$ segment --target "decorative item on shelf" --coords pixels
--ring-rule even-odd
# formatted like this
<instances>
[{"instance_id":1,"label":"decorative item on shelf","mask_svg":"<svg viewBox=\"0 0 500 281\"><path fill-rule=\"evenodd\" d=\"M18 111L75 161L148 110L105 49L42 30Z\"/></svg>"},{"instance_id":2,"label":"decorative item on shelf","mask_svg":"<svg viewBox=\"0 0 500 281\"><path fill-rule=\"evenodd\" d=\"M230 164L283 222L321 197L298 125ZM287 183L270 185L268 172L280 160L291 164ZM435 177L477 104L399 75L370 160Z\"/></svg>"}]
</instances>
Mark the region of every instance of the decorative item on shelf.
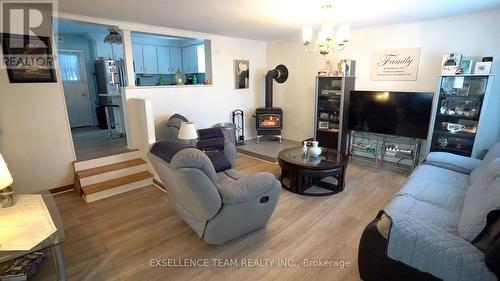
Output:
<instances>
[{"instance_id":1,"label":"decorative item on shelf","mask_svg":"<svg viewBox=\"0 0 500 281\"><path fill-rule=\"evenodd\" d=\"M330 118L330 114L327 112L320 112L319 117L320 119L324 120L328 120Z\"/></svg>"},{"instance_id":2,"label":"decorative item on shelf","mask_svg":"<svg viewBox=\"0 0 500 281\"><path fill-rule=\"evenodd\" d=\"M321 129L328 129L329 127L329 122L324 121L320 121L318 125L318 128Z\"/></svg>"},{"instance_id":3,"label":"decorative item on shelf","mask_svg":"<svg viewBox=\"0 0 500 281\"><path fill-rule=\"evenodd\" d=\"M462 59L459 66L456 71L456 74L472 74L472 67L474 62L472 60L466 59Z\"/></svg>"},{"instance_id":4,"label":"decorative item on shelf","mask_svg":"<svg viewBox=\"0 0 500 281\"><path fill-rule=\"evenodd\" d=\"M175 80L177 85L182 85L186 84L186 77L185 73L184 73L179 69L178 69L175 75Z\"/></svg>"},{"instance_id":5,"label":"decorative item on shelf","mask_svg":"<svg viewBox=\"0 0 500 281\"><path fill-rule=\"evenodd\" d=\"M307 141L303 141L302 152L302 157L305 158L307 157L308 150Z\"/></svg>"},{"instance_id":6,"label":"decorative item on shelf","mask_svg":"<svg viewBox=\"0 0 500 281\"><path fill-rule=\"evenodd\" d=\"M310 156L315 158L320 156L321 152L322 152L320 147L318 146L319 142L317 141L312 141L312 147L309 148L309 152Z\"/></svg>"},{"instance_id":7,"label":"decorative item on shelf","mask_svg":"<svg viewBox=\"0 0 500 281\"><path fill-rule=\"evenodd\" d=\"M0 203L2 208L12 207L15 203L13 195L13 191L11 186L13 182L13 181L12 177L4 160L1 154L0 155Z\"/></svg>"},{"instance_id":8,"label":"decorative item on shelf","mask_svg":"<svg viewBox=\"0 0 500 281\"><path fill-rule=\"evenodd\" d=\"M437 139L437 142L438 146L443 147L447 147L448 143L448 139L445 137L441 137Z\"/></svg>"},{"instance_id":9,"label":"decorative item on shelf","mask_svg":"<svg viewBox=\"0 0 500 281\"><path fill-rule=\"evenodd\" d=\"M306 51L310 52L314 52L319 51L320 54L324 56L330 53L330 51L339 51L344 49L346 43L348 42L350 33L350 29L349 25L345 24L340 25L334 39L333 32L334 28L333 21L331 18L333 7L332 3L325 3L321 5L322 12L324 13L323 18L323 22L321 30L318 33L317 38L315 44L312 43L313 31L312 27L308 26L303 28L302 33L303 44Z\"/></svg>"},{"instance_id":10,"label":"decorative item on shelf","mask_svg":"<svg viewBox=\"0 0 500 281\"><path fill-rule=\"evenodd\" d=\"M353 60L347 59L343 59L341 60L340 60L337 66L338 68L338 72L340 76L354 76L355 72L355 61Z\"/></svg>"},{"instance_id":11,"label":"decorative item on shelf","mask_svg":"<svg viewBox=\"0 0 500 281\"><path fill-rule=\"evenodd\" d=\"M198 135L195 124L192 122L183 122L180 127L178 135L178 139L184 140L191 144L195 144L196 140L198 139Z\"/></svg>"},{"instance_id":12,"label":"decorative item on shelf","mask_svg":"<svg viewBox=\"0 0 500 281\"><path fill-rule=\"evenodd\" d=\"M491 67L493 58L491 57L483 57L482 61L480 62L476 62L474 70L474 74L490 74Z\"/></svg>"},{"instance_id":13,"label":"decorative item on shelf","mask_svg":"<svg viewBox=\"0 0 500 281\"><path fill-rule=\"evenodd\" d=\"M442 74L447 75L455 75L457 70L460 65L462 55L458 53L451 53L443 55L442 66Z\"/></svg>"},{"instance_id":14,"label":"decorative item on shelf","mask_svg":"<svg viewBox=\"0 0 500 281\"><path fill-rule=\"evenodd\" d=\"M244 113L241 109L237 109L232 112L232 120L233 122L236 126L236 145L243 145L245 141L244 128Z\"/></svg>"},{"instance_id":15,"label":"decorative item on shelf","mask_svg":"<svg viewBox=\"0 0 500 281\"><path fill-rule=\"evenodd\" d=\"M452 123L448 122L446 126L448 127L446 127L449 132L454 134L461 131L465 126L460 124Z\"/></svg>"}]
</instances>

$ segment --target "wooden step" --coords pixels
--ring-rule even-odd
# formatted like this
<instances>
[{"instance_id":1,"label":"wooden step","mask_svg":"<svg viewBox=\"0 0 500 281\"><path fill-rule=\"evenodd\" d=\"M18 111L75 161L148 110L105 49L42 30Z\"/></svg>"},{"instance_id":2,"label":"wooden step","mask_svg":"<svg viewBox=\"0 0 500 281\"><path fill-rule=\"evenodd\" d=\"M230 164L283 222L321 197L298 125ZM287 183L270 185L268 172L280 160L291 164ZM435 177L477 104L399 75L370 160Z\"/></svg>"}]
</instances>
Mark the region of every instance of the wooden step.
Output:
<instances>
[{"instance_id":1,"label":"wooden step","mask_svg":"<svg viewBox=\"0 0 500 281\"><path fill-rule=\"evenodd\" d=\"M140 158L137 158L117 163L102 166L84 170L76 172L76 175L78 179L89 177L109 172L124 169L130 167L146 164L146 161Z\"/></svg>"},{"instance_id":2,"label":"wooden step","mask_svg":"<svg viewBox=\"0 0 500 281\"><path fill-rule=\"evenodd\" d=\"M130 151L112 155L88 160L78 161L73 162L75 172L78 172L84 170L92 169L98 167L114 164L138 158L142 157L141 156L139 151L135 149Z\"/></svg>"},{"instance_id":3,"label":"wooden step","mask_svg":"<svg viewBox=\"0 0 500 281\"><path fill-rule=\"evenodd\" d=\"M142 172L133 174L102 182L82 187L83 193L86 195L102 191L120 186L139 181L151 178L154 176L148 171L144 171Z\"/></svg>"}]
</instances>

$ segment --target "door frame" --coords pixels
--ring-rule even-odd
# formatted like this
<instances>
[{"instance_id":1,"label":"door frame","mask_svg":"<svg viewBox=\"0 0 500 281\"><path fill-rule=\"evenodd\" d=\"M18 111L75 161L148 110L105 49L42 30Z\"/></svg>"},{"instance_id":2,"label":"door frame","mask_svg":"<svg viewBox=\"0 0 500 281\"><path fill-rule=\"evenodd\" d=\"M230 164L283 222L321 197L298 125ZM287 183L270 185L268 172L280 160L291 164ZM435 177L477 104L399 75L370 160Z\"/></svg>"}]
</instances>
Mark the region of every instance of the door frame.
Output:
<instances>
[{"instance_id":1,"label":"door frame","mask_svg":"<svg viewBox=\"0 0 500 281\"><path fill-rule=\"evenodd\" d=\"M80 68L82 71L82 79L84 83L86 92L87 92L88 106L89 115L90 119L90 127L94 126L94 124L92 116L92 103L90 95L92 93L90 93L88 85L87 70L85 62L84 53L82 50L62 49L60 49L56 51L59 53L57 54L66 52L67 53L76 53L79 57L80 64ZM66 98L64 91L64 81L62 78L62 73L61 76L61 81L63 93L65 98ZM71 122L70 125L70 129L74 128L78 128L76 127L71 127ZM60 66L58 61L58 67L60 70ZM69 120L69 116L68 114L68 118Z\"/></svg>"}]
</instances>

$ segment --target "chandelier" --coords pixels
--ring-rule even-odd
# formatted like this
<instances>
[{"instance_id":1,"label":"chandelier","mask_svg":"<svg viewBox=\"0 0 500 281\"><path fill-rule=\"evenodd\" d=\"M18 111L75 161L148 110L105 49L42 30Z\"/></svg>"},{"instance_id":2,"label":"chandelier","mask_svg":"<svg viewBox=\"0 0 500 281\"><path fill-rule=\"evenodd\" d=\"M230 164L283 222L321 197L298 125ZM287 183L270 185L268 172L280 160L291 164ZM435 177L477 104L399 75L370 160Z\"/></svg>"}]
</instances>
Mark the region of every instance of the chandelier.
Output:
<instances>
[{"instance_id":1,"label":"chandelier","mask_svg":"<svg viewBox=\"0 0 500 281\"><path fill-rule=\"evenodd\" d=\"M104 38L104 42L110 44L122 44L123 42L123 38L119 31L118 30L114 28L110 28L109 30L108 28L109 34Z\"/></svg>"},{"instance_id":2,"label":"chandelier","mask_svg":"<svg viewBox=\"0 0 500 281\"><path fill-rule=\"evenodd\" d=\"M303 28L302 33L303 44L306 51L311 52L315 52L319 50L320 54L325 56L331 51L339 51L344 49L345 45L349 39L350 30L350 26L346 24L342 24L338 29L335 37L333 36L334 32L334 27L333 23L331 19L331 13L333 9L333 5L329 3L321 4L321 8L324 14L323 23L321 29L318 33L317 38L315 44L312 43L313 31L312 27L308 26Z\"/></svg>"}]
</instances>

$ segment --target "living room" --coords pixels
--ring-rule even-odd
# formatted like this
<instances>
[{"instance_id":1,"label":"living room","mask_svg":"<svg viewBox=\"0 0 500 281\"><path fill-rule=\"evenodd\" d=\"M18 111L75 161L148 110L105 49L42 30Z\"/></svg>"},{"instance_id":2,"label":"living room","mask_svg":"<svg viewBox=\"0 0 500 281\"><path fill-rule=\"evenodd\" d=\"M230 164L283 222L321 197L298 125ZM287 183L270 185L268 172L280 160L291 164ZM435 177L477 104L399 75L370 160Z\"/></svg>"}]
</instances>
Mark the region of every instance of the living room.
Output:
<instances>
[{"instance_id":1,"label":"living room","mask_svg":"<svg viewBox=\"0 0 500 281\"><path fill-rule=\"evenodd\" d=\"M62 0L56 2L24 3L2 2L2 67L0 74L0 280L147 280L210 280L214 279L315 280L497 280L500 273L499 248L500 83L496 77L500 63L499 39L494 35L500 27L500 2L496 1L325 1L214 1L199 3L151 0L118 6L111 0L85 2ZM80 157L79 149L87 143L75 142L70 121L72 110L65 85L76 82L63 74L61 50L67 51L70 36L81 34L76 24L103 30L95 45L123 49L122 56L95 54L84 71L92 82L99 76L92 63L106 60L111 76L107 93L92 89L90 115L97 121L96 102L102 96L111 102L97 104L108 110L102 128L95 127L105 151L90 151L95 157ZM32 54L55 61L42 67L12 65ZM116 133L123 139L119 152L113 146ZM21 271L14 272L15 263L28 262ZM70 23L60 34L56 22Z\"/></svg>"}]
</instances>

